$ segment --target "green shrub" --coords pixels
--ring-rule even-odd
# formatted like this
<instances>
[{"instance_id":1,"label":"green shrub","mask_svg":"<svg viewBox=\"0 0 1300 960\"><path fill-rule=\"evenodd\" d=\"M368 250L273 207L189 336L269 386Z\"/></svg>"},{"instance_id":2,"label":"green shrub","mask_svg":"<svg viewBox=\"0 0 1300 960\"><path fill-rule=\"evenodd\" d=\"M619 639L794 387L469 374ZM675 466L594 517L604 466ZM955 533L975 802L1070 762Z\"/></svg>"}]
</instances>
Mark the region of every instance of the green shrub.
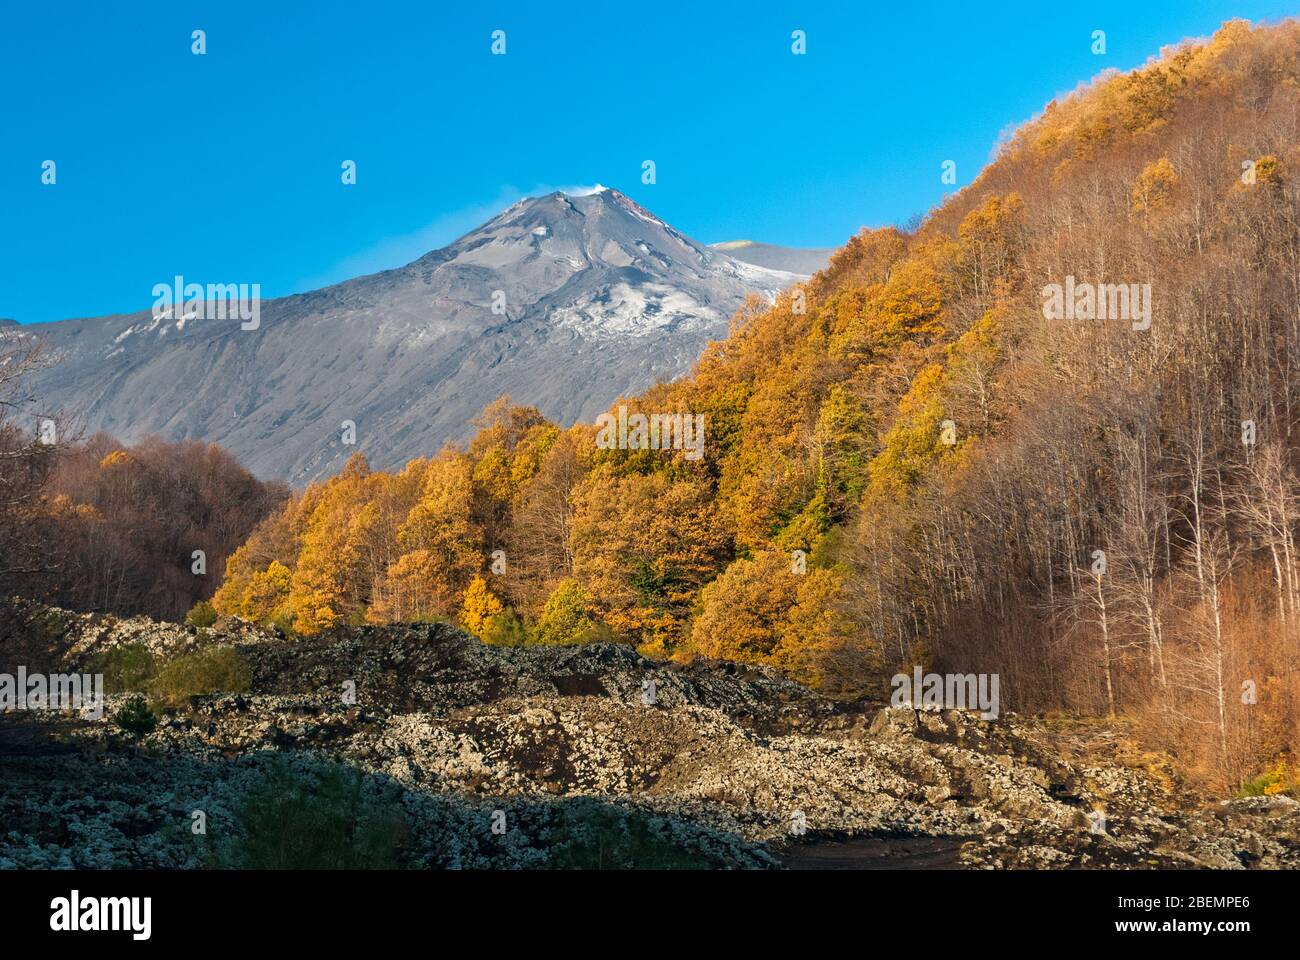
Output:
<instances>
[{"instance_id":1,"label":"green shrub","mask_svg":"<svg viewBox=\"0 0 1300 960\"><path fill-rule=\"evenodd\" d=\"M1280 795L1300 795L1300 776L1292 777L1289 773L1285 760L1279 760L1272 768L1243 783L1237 795L1239 797L1252 797Z\"/></svg>"},{"instance_id":2,"label":"green shrub","mask_svg":"<svg viewBox=\"0 0 1300 960\"><path fill-rule=\"evenodd\" d=\"M293 625L296 616L290 608L281 608L275 612L272 617L270 623L273 628L277 628L286 637L291 637L295 636Z\"/></svg>"},{"instance_id":3,"label":"green shrub","mask_svg":"<svg viewBox=\"0 0 1300 960\"><path fill-rule=\"evenodd\" d=\"M28 619L25 625L26 638L40 645L53 645L65 635L67 628L60 614L53 610L44 610Z\"/></svg>"},{"instance_id":4,"label":"green shrub","mask_svg":"<svg viewBox=\"0 0 1300 960\"><path fill-rule=\"evenodd\" d=\"M667 822L638 811L625 811L585 797L566 803L560 814L560 822L552 831L552 867L559 869L599 870L618 869L708 869L714 865L708 856L701 851L691 849L673 838Z\"/></svg>"},{"instance_id":5,"label":"green shrub","mask_svg":"<svg viewBox=\"0 0 1300 960\"><path fill-rule=\"evenodd\" d=\"M488 644L506 646L519 646L527 644L531 641L531 632L522 618L511 610L490 617L481 639Z\"/></svg>"},{"instance_id":6,"label":"green shrub","mask_svg":"<svg viewBox=\"0 0 1300 960\"><path fill-rule=\"evenodd\" d=\"M155 728L157 720L144 697L137 695L129 698L115 714L113 719L117 726L129 735L138 738L145 736Z\"/></svg>"},{"instance_id":7,"label":"green shrub","mask_svg":"<svg viewBox=\"0 0 1300 960\"><path fill-rule=\"evenodd\" d=\"M151 685L152 692L157 701L166 708L174 708L184 705L191 697L219 692L238 693L247 692L251 677L247 663L233 646L224 645L209 647L174 659L164 665Z\"/></svg>"},{"instance_id":8,"label":"green shrub","mask_svg":"<svg viewBox=\"0 0 1300 960\"><path fill-rule=\"evenodd\" d=\"M581 631L574 642L578 644L611 643L620 642L618 636L612 628L602 620L594 622Z\"/></svg>"},{"instance_id":9,"label":"green shrub","mask_svg":"<svg viewBox=\"0 0 1300 960\"><path fill-rule=\"evenodd\" d=\"M570 579L561 582L548 598L536 628L534 642L545 645L561 645L610 642L615 639L613 632L605 622L591 615L589 598L582 586L575 580Z\"/></svg>"},{"instance_id":10,"label":"green shrub","mask_svg":"<svg viewBox=\"0 0 1300 960\"><path fill-rule=\"evenodd\" d=\"M88 666L89 672L103 675L106 693L142 693L147 691L151 680L156 676L157 666L154 657L143 643L131 643L105 651L90 660Z\"/></svg>"},{"instance_id":11,"label":"green shrub","mask_svg":"<svg viewBox=\"0 0 1300 960\"><path fill-rule=\"evenodd\" d=\"M407 830L396 786L368 779L345 765L313 761L296 765L284 758L276 758L261 781L245 794L236 811L240 827L234 839L217 848L216 865L223 868L304 870L321 869L391 869L400 866L399 849Z\"/></svg>"},{"instance_id":12,"label":"green shrub","mask_svg":"<svg viewBox=\"0 0 1300 960\"><path fill-rule=\"evenodd\" d=\"M210 602L202 600L194 605L188 612L186 619L189 624L201 629L211 627L218 618L217 612Z\"/></svg>"}]
</instances>

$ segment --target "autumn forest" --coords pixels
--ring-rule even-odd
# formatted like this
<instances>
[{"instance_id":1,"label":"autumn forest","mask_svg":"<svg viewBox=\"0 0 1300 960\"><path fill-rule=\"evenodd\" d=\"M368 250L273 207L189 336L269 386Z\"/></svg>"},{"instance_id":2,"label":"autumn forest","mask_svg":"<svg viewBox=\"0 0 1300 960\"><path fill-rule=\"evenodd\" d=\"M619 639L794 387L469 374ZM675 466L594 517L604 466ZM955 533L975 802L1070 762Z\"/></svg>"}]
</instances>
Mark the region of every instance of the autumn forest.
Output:
<instances>
[{"instance_id":1,"label":"autumn forest","mask_svg":"<svg viewBox=\"0 0 1300 960\"><path fill-rule=\"evenodd\" d=\"M839 698L883 697L898 670L998 673L1006 710L1121 718L1151 744L1174 752L1187 775L1224 789L1271 769L1295 783L1300 720L1300 23L1261 28L1230 21L1209 41L1172 47L1139 71L1109 74L1057 101L1006 139L985 172L912 228L863 229L836 253L828 268L770 301L754 296L686 377L616 401L628 410L704 417L702 457L674 449L609 449L593 424L562 425L505 396L480 413L473 438L385 472L366 461L364 432L345 470L300 490L258 480L217 447L193 442L124 446L102 435L66 446L37 444L5 413L27 401L22 368L47 361L34 347L8 350L0 372L0 592L39 596L71 608L182 619L196 604L305 637L345 624L447 620L493 645L625 643L656 659L710 658L765 665ZM1149 288L1149 323L1047 316L1044 289L1068 283ZM207 569L195 576L193 551L202 549Z\"/></svg>"}]
</instances>

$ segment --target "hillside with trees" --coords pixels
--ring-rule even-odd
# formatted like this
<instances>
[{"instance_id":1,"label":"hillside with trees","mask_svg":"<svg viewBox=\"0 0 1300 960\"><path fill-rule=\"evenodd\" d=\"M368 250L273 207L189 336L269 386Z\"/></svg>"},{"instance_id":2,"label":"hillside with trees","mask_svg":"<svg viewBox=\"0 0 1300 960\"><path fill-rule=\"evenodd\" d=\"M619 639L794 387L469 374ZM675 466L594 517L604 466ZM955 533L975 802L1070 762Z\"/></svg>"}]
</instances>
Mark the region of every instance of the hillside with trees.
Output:
<instances>
[{"instance_id":1,"label":"hillside with trees","mask_svg":"<svg viewBox=\"0 0 1300 960\"><path fill-rule=\"evenodd\" d=\"M80 611L149 616L175 621L214 593L227 559L259 523L288 498L285 484L260 482L231 455L215 445L192 441L169 443L153 438L128 448L103 433L83 441L66 436L63 417L45 417L29 374L53 360L41 339L0 329L0 596L21 595ZM42 424L34 431L25 428L34 417Z\"/></svg>"},{"instance_id":2,"label":"hillside with trees","mask_svg":"<svg viewBox=\"0 0 1300 960\"><path fill-rule=\"evenodd\" d=\"M594 424L564 429L503 399L483 412L475 439L389 473L373 472L358 453L341 473L294 496L230 556L216 609L309 636L343 623L454 619L490 643L576 643L614 637L658 658L715 657L769 665L837 696L880 691L898 668L1000 673L1007 709L1127 716L1209 782L1234 785L1266 769L1276 784L1293 783L1300 718L1300 486L1297 482L1300 377L1300 23L1257 28L1234 20L1207 41L1181 44L1131 74L1111 73L1055 102L1006 141L987 170L912 230L863 230L815 278L768 303L752 300L688 376L619 402L634 412L705 415L704 457L690 461L679 450L601 449ZM1145 319L1048 319L1047 290L1075 285L1149 292Z\"/></svg>"}]
</instances>

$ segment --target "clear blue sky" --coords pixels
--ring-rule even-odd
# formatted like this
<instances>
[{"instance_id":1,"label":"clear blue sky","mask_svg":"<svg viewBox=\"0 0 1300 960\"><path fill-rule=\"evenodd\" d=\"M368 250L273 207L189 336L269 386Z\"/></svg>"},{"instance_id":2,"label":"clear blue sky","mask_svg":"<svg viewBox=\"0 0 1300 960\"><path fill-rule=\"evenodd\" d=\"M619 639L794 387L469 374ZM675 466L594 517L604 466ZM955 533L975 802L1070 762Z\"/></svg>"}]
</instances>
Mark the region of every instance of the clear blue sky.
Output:
<instances>
[{"instance_id":1,"label":"clear blue sky","mask_svg":"<svg viewBox=\"0 0 1300 960\"><path fill-rule=\"evenodd\" d=\"M151 287L179 273L197 282L259 282L268 297L399 264L455 238L524 193L599 182L618 188L701 242L748 238L795 246L836 246L860 226L904 221L941 200L940 163L952 158L965 185L987 161L999 135L1105 67L1130 68L1179 38L1208 34L1230 16L1277 20L1300 3L1196 0L1078 4L984 3L561 2L172 2L6 3L0 17L0 315L28 322L149 308ZM357 162L358 185L340 185L340 163ZM490 55L490 33L507 31L507 55ZM191 54L191 30L207 31L207 55ZM807 55L792 56L790 33L807 31ZM57 162L57 185L41 185L41 163ZM1106 30L1108 53L1091 54L1091 33ZM639 182L646 158L657 163L657 184Z\"/></svg>"}]
</instances>

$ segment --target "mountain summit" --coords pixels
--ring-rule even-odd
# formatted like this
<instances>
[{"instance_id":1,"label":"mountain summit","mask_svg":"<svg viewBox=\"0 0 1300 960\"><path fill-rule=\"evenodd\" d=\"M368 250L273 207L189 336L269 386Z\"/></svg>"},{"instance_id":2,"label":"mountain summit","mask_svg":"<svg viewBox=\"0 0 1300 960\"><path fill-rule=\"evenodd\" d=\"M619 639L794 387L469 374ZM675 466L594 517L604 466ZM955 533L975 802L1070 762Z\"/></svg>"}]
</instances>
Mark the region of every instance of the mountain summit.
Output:
<instances>
[{"instance_id":1,"label":"mountain summit","mask_svg":"<svg viewBox=\"0 0 1300 960\"><path fill-rule=\"evenodd\" d=\"M684 373L709 340L723 336L729 319L752 291L771 296L801 276L744 262L692 240L614 189L601 188L582 194L558 192L520 201L469 234L402 267L309 292L261 302L257 329L242 329L238 319L212 319L207 310L152 311L21 327L46 339L63 359L38 382L47 406L79 421L88 432L105 430L129 443L154 432L168 439L197 438L222 443L262 477L302 482L335 471L358 449L377 467L392 467L469 435L474 414L503 393L561 423L592 419L614 399ZM342 443L344 422L356 424L356 446ZM230 279L185 277L195 283Z\"/></svg>"}]
</instances>

